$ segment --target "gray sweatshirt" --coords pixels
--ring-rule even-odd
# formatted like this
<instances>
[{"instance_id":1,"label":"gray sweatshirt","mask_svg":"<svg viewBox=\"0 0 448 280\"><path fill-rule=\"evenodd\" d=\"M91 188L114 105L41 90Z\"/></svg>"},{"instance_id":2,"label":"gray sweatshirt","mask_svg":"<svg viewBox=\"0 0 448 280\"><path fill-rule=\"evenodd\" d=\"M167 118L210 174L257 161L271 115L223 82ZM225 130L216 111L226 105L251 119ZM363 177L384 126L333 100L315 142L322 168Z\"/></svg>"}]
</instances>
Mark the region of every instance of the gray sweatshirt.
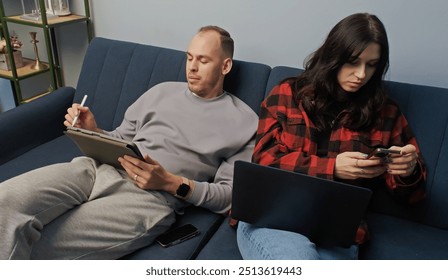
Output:
<instances>
[{"instance_id":1,"label":"gray sweatshirt","mask_svg":"<svg viewBox=\"0 0 448 280\"><path fill-rule=\"evenodd\" d=\"M197 96L188 89L187 83L179 82L166 82L155 86L146 92L127 109L122 124L113 131L105 133L115 137L135 142L143 155L147 154L162 165L166 170L174 174L186 177L195 181L195 188L187 203L174 197L167 193L161 192L177 212L182 212L182 208L190 203L195 205L204 207L218 213L225 213L230 209L233 177L233 165L236 160L243 160L250 161L254 146L254 139L259 117L250 107L238 98L227 92L213 99L205 99Z\"/></svg>"}]
</instances>

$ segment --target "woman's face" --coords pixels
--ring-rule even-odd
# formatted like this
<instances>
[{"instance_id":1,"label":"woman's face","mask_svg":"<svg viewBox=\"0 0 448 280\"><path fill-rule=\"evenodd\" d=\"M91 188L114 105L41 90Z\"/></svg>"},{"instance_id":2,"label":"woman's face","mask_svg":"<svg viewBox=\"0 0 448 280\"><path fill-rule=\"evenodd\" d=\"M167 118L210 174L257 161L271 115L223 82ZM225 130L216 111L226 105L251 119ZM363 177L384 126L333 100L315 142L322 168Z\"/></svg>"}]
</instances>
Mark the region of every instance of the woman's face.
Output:
<instances>
[{"instance_id":1,"label":"woman's face","mask_svg":"<svg viewBox=\"0 0 448 280\"><path fill-rule=\"evenodd\" d=\"M345 63L341 68L338 73L337 78L338 82L342 89L348 92L356 92L363 86L367 83L376 71L378 62L380 58L381 53L381 49L379 44L375 43L370 43L358 57L352 57L349 62Z\"/></svg>"}]
</instances>

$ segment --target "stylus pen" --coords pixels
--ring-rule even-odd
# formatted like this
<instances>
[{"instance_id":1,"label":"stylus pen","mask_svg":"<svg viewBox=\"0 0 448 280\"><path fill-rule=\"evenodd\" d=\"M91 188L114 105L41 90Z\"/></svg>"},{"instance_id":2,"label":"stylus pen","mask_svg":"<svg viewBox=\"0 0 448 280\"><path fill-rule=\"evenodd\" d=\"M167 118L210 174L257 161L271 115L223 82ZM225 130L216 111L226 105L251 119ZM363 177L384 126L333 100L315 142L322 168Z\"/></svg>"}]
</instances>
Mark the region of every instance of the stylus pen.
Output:
<instances>
[{"instance_id":1,"label":"stylus pen","mask_svg":"<svg viewBox=\"0 0 448 280\"><path fill-rule=\"evenodd\" d=\"M79 117L80 113L78 110L78 114L75 117L72 123L72 128L75 125ZM84 96L81 102L80 107L83 107L86 101L87 97L87 95L84 95Z\"/></svg>"}]
</instances>

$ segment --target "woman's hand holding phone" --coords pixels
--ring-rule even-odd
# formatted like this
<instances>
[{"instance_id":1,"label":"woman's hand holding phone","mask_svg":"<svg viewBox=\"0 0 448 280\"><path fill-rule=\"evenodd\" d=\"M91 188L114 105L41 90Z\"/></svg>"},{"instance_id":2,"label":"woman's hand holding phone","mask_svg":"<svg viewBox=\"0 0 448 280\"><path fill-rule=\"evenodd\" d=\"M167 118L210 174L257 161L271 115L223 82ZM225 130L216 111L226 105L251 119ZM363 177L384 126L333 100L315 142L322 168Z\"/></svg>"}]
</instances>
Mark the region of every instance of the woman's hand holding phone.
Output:
<instances>
[{"instance_id":1,"label":"woman's hand holding phone","mask_svg":"<svg viewBox=\"0 0 448 280\"><path fill-rule=\"evenodd\" d=\"M413 173L418 161L418 157L415 146L410 144L403 147L393 146L388 149L383 148L375 149L372 153L368 155L358 152L346 152L339 154L336 158L334 176L341 179L373 178L381 175L385 172L403 177L409 176Z\"/></svg>"},{"instance_id":2,"label":"woman's hand holding phone","mask_svg":"<svg viewBox=\"0 0 448 280\"><path fill-rule=\"evenodd\" d=\"M366 154L359 152L344 152L337 155L334 170L334 176L337 178L344 179L353 180L361 178L373 178L381 175L386 171L386 167L381 163L381 159L377 158L372 158L368 159Z\"/></svg>"},{"instance_id":3,"label":"woman's hand holding phone","mask_svg":"<svg viewBox=\"0 0 448 280\"><path fill-rule=\"evenodd\" d=\"M388 161L384 164L387 168L387 172L392 175L397 175L403 177L407 177L412 175L418 162L418 156L415 145L409 144L402 147L392 146L389 150L398 150L401 152L398 154L390 154Z\"/></svg>"}]
</instances>

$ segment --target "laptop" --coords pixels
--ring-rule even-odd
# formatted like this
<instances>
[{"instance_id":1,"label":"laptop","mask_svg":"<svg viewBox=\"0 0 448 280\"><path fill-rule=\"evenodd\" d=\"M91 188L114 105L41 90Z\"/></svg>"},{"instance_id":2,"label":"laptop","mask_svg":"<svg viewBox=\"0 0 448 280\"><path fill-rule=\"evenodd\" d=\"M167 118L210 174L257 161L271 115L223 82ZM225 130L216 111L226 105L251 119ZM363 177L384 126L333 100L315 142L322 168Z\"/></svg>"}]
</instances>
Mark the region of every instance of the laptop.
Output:
<instances>
[{"instance_id":1,"label":"laptop","mask_svg":"<svg viewBox=\"0 0 448 280\"><path fill-rule=\"evenodd\" d=\"M372 193L369 189L298 173L244 161L236 161L234 169L234 175L231 217L235 219L249 223L259 227L264 227L297 232L308 237L314 243L321 245L349 247L354 243L357 230L368 206Z\"/></svg>"}]
</instances>

